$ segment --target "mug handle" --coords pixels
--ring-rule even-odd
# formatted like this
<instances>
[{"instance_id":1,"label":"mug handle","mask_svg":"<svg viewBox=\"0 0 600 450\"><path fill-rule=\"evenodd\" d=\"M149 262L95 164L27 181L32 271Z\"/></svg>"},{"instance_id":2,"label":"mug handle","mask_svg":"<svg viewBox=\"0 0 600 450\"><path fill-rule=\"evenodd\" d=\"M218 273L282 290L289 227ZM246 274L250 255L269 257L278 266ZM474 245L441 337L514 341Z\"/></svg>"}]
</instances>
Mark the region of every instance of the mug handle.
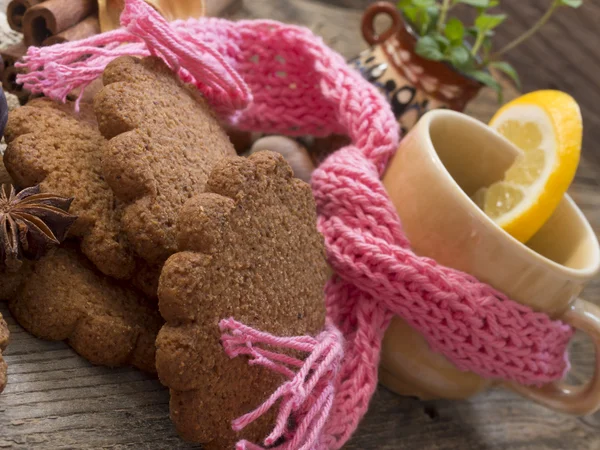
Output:
<instances>
[{"instance_id":1,"label":"mug handle","mask_svg":"<svg viewBox=\"0 0 600 450\"><path fill-rule=\"evenodd\" d=\"M600 307L581 299L577 299L560 319L577 329L584 332L591 338L595 346L595 371L591 379L581 385L571 385L564 382L557 382L537 387L525 386L512 382L504 383L505 386L528 398L549 408L557 411L577 415L585 415L592 414L600 408Z\"/></svg>"},{"instance_id":2,"label":"mug handle","mask_svg":"<svg viewBox=\"0 0 600 450\"><path fill-rule=\"evenodd\" d=\"M386 40L395 34L399 30L402 25L402 19L396 7L390 3L381 1L370 5L365 11L362 18L361 27L363 36L369 45L376 45ZM381 34L376 34L374 27L374 18L380 14L385 14L391 17L392 24L386 31Z\"/></svg>"}]
</instances>

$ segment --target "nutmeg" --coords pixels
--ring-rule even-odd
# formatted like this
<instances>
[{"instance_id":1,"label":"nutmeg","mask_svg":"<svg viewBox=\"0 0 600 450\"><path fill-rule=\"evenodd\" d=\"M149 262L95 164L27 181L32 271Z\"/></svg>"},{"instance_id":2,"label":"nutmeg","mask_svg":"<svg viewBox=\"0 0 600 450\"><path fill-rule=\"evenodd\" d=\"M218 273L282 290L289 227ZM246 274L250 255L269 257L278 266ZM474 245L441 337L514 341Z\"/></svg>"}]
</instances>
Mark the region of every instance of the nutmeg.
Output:
<instances>
[{"instance_id":1,"label":"nutmeg","mask_svg":"<svg viewBox=\"0 0 600 450\"><path fill-rule=\"evenodd\" d=\"M280 153L292 168L295 177L309 183L315 167L311 158L306 148L291 138L284 136L275 135L261 138L254 143L250 151L250 155L258 151L269 150L275 152Z\"/></svg>"}]
</instances>

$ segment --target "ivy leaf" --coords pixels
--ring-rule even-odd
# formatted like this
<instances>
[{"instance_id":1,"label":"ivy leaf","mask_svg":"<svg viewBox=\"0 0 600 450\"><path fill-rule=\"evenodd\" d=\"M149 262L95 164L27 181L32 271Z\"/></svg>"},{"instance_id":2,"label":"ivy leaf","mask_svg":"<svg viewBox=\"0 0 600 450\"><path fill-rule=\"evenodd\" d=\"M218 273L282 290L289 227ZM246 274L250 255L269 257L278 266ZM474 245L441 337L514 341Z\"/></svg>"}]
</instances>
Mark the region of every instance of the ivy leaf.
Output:
<instances>
[{"instance_id":1,"label":"ivy leaf","mask_svg":"<svg viewBox=\"0 0 600 450\"><path fill-rule=\"evenodd\" d=\"M561 6L567 6L573 8L578 8L583 4L583 0L559 0Z\"/></svg>"},{"instance_id":2,"label":"ivy leaf","mask_svg":"<svg viewBox=\"0 0 600 450\"><path fill-rule=\"evenodd\" d=\"M495 28L505 21L507 17L505 14L489 15L491 14L483 14L476 18L475 22L475 26L482 32L486 32Z\"/></svg>"},{"instance_id":3,"label":"ivy leaf","mask_svg":"<svg viewBox=\"0 0 600 450\"><path fill-rule=\"evenodd\" d=\"M453 47L450 53L450 60L453 66L460 70L465 70L465 69L470 61L471 55L467 48L463 46L456 46L458 47Z\"/></svg>"},{"instance_id":4,"label":"ivy leaf","mask_svg":"<svg viewBox=\"0 0 600 450\"><path fill-rule=\"evenodd\" d=\"M415 52L419 55L425 58L430 60L439 61L443 59L443 54L438 43L435 39L430 36L422 36L418 41L415 47Z\"/></svg>"},{"instance_id":5,"label":"ivy leaf","mask_svg":"<svg viewBox=\"0 0 600 450\"><path fill-rule=\"evenodd\" d=\"M456 4L457 3L462 3L467 4L471 6L482 8L486 8L489 6L490 0L457 0Z\"/></svg>"},{"instance_id":6,"label":"ivy leaf","mask_svg":"<svg viewBox=\"0 0 600 450\"><path fill-rule=\"evenodd\" d=\"M483 84L495 90L498 96L498 102L502 104L503 96L503 90L501 85L494 79L492 75L487 72L480 70L475 70L466 73Z\"/></svg>"},{"instance_id":7,"label":"ivy leaf","mask_svg":"<svg viewBox=\"0 0 600 450\"><path fill-rule=\"evenodd\" d=\"M521 83L518 74L512 65L507 62L501 61L495 61L489 64L491 67L495 68L505 74L514 82L518 89L521 89Z\"/></svg>"},{"instance_id":8,"label":"ivy leaf","mask_svg":"<svg viewBox=\"0 0 600 450\"><path fill-rule=\"evenodd\" d=\"M447 23L444 31L447 38L454 44L458 44L462 43L463 37L464 39L465 30L464 26L460 20L456 18L451 18Z\"/></svg>"}]
</instances>

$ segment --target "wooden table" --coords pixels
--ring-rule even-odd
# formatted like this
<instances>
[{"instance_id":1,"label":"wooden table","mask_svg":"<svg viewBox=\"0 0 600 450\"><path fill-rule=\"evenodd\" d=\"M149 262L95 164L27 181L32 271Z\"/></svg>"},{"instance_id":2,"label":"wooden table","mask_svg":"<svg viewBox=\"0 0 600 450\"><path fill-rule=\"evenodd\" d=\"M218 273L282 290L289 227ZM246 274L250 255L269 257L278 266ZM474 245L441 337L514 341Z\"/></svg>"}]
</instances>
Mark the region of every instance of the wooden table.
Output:
<instances>
[{"instance_id":1,"label":"wooden table","mask_svg":"<svg viewBox=\"0 0 600 450\"><path fill-rule=\"evenodd\" d=\"M9 384L4 394L0 395L0 449L67 449L126 448L155 450L200 448L185 443L178 438L168 418L168 392L154 379L131 368L111 369L91 366L64 344L37 340L23 331L11 318L5 305L0 305L0 311L6 316L12 332L12 340L6 355L9 366ZM347 449L567 449L600 449L600 418L584 420L551 412L504 390L494 390L467 401L422 401L397 396L380 386L373 399L370 410ZM360 8L369 2L362 0L332 0L337 6L305 0L247 0L237 9L228 11L232 18L270 17L274 19L305 24L324 37L327 43L349 58L365 47L359 33ZM600 230L600 169L591 154L585 153L570 193L586 214L597 234ZM589 375L593 362L593 347L578 335L572 344L573 380L580 380ZM467 111L476 117L486 121L497 107L492 92L483 92ZM584 298L600 300L600 279L596 279L585 291ZM522 0L506 0L504 4L521 5ZM523 73L526 78L534 73Z\"/></svg>"}]
</instances>

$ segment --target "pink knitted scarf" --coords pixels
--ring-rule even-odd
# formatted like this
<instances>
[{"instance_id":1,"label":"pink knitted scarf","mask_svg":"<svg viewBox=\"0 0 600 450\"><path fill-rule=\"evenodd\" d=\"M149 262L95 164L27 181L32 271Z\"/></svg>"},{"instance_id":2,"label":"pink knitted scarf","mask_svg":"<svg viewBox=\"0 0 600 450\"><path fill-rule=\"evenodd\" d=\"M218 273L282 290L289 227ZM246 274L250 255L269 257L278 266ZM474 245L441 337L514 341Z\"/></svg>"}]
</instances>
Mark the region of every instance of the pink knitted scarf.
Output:
<instances>
[{"instance_id":1,"label":"pink knitted scarf","mask_svg":"<svg viewBox=\"0 0 600 450\"><path fill-rule=\"evenodd\" d=\"M207 18L167 23L141 0L127 0L122 20L124 28L80 41L43 48L30 48L21 66L28 71L17 79L27 89L62 101L73 89L83 88L100 76L110 60L122 55L159 55L185 81L196 85L225 121L242 129L294 135L348 133L353 143L330 156L313 175L313 188L319 211L319 228L325 238L329 261L337 274L325 287L329 326L317 337L275 337L250 328L231 319L221 322L225 351L232 357L247 355L251 363L265 365L290 379L264 403L232 424L238 431L278 403L279 412L273 433L264 442L269 446L282 437L287 438L281 449L338 449L348 440L366 411L377 382L377 371L382 337L392 317L397 314L423 335L434 350L441 353L461 369L487 377L537 385L560 379L568 369L566 348L573 331L567 326L517 303L473 277L414 254L379 177L398 146L398 126L387 103L372 86L307 29L269 21L230 21ZM273 348L301 350L310 354L304 362L273 352ZM242 441L237 448L256 449L262 447Z\"/></svg>"}]
</instances>

